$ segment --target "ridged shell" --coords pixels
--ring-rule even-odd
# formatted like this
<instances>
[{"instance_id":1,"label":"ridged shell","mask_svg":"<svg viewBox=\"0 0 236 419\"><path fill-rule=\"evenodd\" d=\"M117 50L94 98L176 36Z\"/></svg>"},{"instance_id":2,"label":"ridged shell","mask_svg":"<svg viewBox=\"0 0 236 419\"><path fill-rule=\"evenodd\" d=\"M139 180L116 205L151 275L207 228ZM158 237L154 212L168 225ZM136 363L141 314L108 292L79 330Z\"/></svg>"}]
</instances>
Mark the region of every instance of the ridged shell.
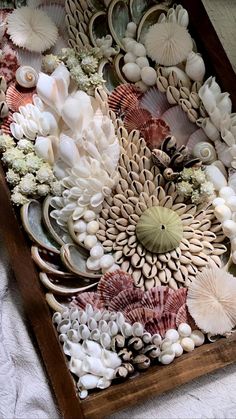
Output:
<instances>
[{"instance_id":1,"label":"ridged shell","mask_svg":"<svg viewBox=\"0 0 236 419\"><path fill-rule=\"evenodd\" d=\"M127 113L124 118L124 123L125 127L128 131L129 132L135 129L139 129L143 125L151 118L151 116L150 112L144 109L141 109L137 107L138 108L132 108L132 110L128 112Z\"/></svg>"},{"instance_id":2,"label":"ridged shell","mask_svg":"<svg viewBox=\"0 0 236 419\"><path fill-rule=\"evenodd\" d=\"M170 134L170 130L169 127L166 122L161 119L155 118L151 117L153 118L148 119L140 128L141 135L143 136L147 144L150 149L158 148L166 136Z\"/></svg>"},{"instance_id":3,"label":"ridged shell","mask_svg":"<svg viewBox=\"0 0 236 419\"><path fill-rule=\"evenodd\" d=\"M157 317L156 316L155 312L152 309L143 307L140 308L137 308L130 311L131 312L126 313L126 317L128 321L132 323L139 322L143 325L144 325L151 320Z\"/></svg>"},{"instance_id":4,"label":"ridged shell","mask_svg":"<svg viewBox=\"0 0 236 419\"><path fill-rule=\"evenodd\" d=\"M193 319L188 310L186 303L182 305L178 311L176 317L176 324L177 328L181 323L186 323L190 325L193 330L198 328L195 323Z\"/></svg>"},{"instance_id":5,"label":"ridged shell","mask_svg":"<svg viewBox=\"0 0 236 419\"><path fill-rule=\"evenodd\" d=\"M138 307L141 305L140 302L142 299L143 295L143 291L142 291L138 289L125 289L122 291L117 295L113 298L107 308L111 311L120 311L126 313L133 309Z\"/></svg>"},{"instance_id":6,"label":"ridged shell","mask_svg":"<svg viewBox=\"0 0 236 419\"><path fill-rule=\"evenodd\" d=\"M158 253L163 253L168 252L178 247L183 235L182 223L178 215L172 210L168 208L160 207L153 207L146 210L140 217L136 227L136 234L138 239L142 244L145 248L151 252Z\"/></svg>"},{"instance_id":7,"label":"ridged shell","mask_svg":"<svg viewBox=\"0 0 236 419\"><path fill-rule=\"evenodd\" d=\"M186 303L187 290L186 288L182 288L176 291L171 294L169 294L165 305L164 310L166 312L177 314L180 308Z\"/></svg>"},{"instance_id":8,"label":"ridged shell","mask_svg":"<svg viewBox=\"0 0 236 419\"><path fill-rule=\"evenodd\" d=\"M155 318L148 322L145 326L145 330L153 335L158 333L159 334L163 337L168 329L175 329L176 327L176 315L171 313L166 313L159 319L155 319Z\"/></svg>"},{"instance_id":9,"label":"ridged shell","mask_svg":"<svg viewBox=\"0 0 236 419\"><path fill-rule=\"evenodd\" d=\"M141 92L133 85L129 84L123 84L114 89L114 90L110 95L108 99L108 102L109 108L117 114L126 110L130 110L135 107L139 106L139 97L141 96Z\"/></svg>"},{"instance_id":10,"label":"ridged shell","mask_svg":"<svg viewBox=\"0 0 236 419\"><path fill-rule=\"evenodd\" d=\"M156 87L152 87L144 94L140 100L140 108L145 109L151 113L153 117L157 118L161 117L162 114L168 110L170 106L167 100L166 95L165 93L161 93Z\"/></svg>"},{"instance_id":11,"label":"ridged shell","mask_svg":"<svg viewBox=\"0 0 236 419\"><path fill-rule=\"evenodd\" d=\"M30 91L29 93L28 89L26 92L22 91L20 91L13 85L11 85L8 89L6 93L6 101L9 108L11 110L14 112L18 111L20 106L24 106L28 104L33 102L33 99L34 91Z\"/></svg>"},{"instance_id":12,"label":"ridged shell","mask_svg":"<svg viewBox=\"0 0 236 419\"><path fill-rule=\"evenodd\" d=\"M78 294L73 301L73 304L75 304L79 306L80 308L84 310L85 309L87 304L92 304L90 305L94 308L102 309L104 308L104 304L101 301L97 292L83 292L85 293Z\"/></svg>"},{"instance_id":13,"label":"ridged shell","mask_svg":"<svg viewBox=\"0 0 236 419\"><path fill-rule=\"evenodd\" d=\"M169 287L163 286L158 286L160 287L155 287L150 290L145 292L143 297L141 301L141 304L145 307L152 309L156 312L162 314L163 311L168 298L172 296L173 292Z\"/></svg>"},{"instance_id":14,"label":"ridged shell","mask_svg":"<svg viewBox=\"0 0 236 419\"><path fill-rule=\"evenodd\" d=\"M176 138L178 146L185 145L190 137L196 129L196 125L190 122L186 114L181 108L180 106L174 106L166 111L162 116L162 118L166 123L169 127L171 134L172 135Z\"/></svg>"},{"instance_id":15,"label":"ridged shell","mask_svg":"<svg viewBox=\"0 0 236 419\"><path fill-rule=\"evenodd\" d=\"M111 299L113 298L120 292L127 288L132 289L134 288L134 285L132 276L127 273L120 270L118 270L113 272L109 272L104 275L103 275L98 284L97 290L100 300L105 304L103 305L109 306Z\"/></svg>"}]
</instances>

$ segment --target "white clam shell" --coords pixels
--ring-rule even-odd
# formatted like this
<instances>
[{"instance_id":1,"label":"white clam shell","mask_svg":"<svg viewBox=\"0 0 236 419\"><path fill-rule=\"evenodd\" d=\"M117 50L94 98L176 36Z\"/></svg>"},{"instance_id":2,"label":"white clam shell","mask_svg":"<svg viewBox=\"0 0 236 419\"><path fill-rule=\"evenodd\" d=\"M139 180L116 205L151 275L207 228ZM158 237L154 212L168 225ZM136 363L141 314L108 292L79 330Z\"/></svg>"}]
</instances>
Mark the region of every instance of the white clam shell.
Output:
<instances>
[{"instance_id":1,"label":"white clam shell","mask_svg":"<svg viewBox=\"0 0 236 419\"><path fill-rule=\"evenodd\" d=\"M20 66L16 71L15 75L17 83L21 86L25 88L31 88L35 86L36 86L38 79L38 75L37 71L33 68L29 66Z\"/></svg>"},{"instance_id":2,"label":"white clam shell","mask_svg":"<svg viewBox=\"0 0 236 419\"><path fill-rule=\"evenodd\" d=\"M82 361L82 365L81 367L84 372L99 376L104 376L104 375L106 371L106 367L105 367L100 359L92 356L91 356L84 358L84 360Z\"/></svg>"},{"instance_id":3,"label":"white clam shell","mask_svg":"<svg viewBox=\"0 0 236 419\"><path fill-rule=\"evenodd\" d=\"M82 345L82 348L86 354L91 356L92 357L100 358L101 356L102 349L100 344L91 340L85 340Z\"/></svg>"},{"instance_id":4,"label":"white clam shell","mask_svg":"<svg viewBox=\"0 0 236 419\"><path fill-rule=\"evenodd\" d=\"M111 380L105 378L105 377L101 377L103 378L100 378L97 384L97 388L104 389L108 388L111 384Z\"/></svg>"},{"instance_id":5,"label":"white clam shell","mask_svg":"<svg viewBox=\"0 0 236 419\"><path fill-rule=\"evenodd\" d=\"M70 356L73 358L78 359L82 361L86 356L81 344L79 343L70 342L68 339L67 341L65 341L63 346L63 350L65 354Z\"/></svg>"},{"instance_id":6,"label":"white clam shell","mask_svg":"<svg viewBox=\"0 0 236 419\"><path fill-rule=\"evenodd\" d=\"M103 363L106 367L114 369L118 368L121 364L121 360L115 352L112 352L108 350L104 349L102 351L101 359Z\"/></svg>"},{"instance_id":7,"label":"white clam shell","mask_svg":"<svg viewBox=\"0 0 236 419\"><path fill-rule=\"evenodd\" d=\"M78 359L72 357L69 362L68 366L70 371L79 377L80 377L85 374L82 368L82 361Z\"/></svg>"}]
</instances>

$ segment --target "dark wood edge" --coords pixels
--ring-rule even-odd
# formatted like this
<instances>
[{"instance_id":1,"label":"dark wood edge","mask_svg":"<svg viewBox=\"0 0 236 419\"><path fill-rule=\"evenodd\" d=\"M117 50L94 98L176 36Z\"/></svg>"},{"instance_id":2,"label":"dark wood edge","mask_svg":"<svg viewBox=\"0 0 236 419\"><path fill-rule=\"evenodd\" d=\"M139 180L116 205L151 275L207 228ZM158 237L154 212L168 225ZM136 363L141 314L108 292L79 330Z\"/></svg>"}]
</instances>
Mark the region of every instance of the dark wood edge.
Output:
<instances>
[{"instance_id":1,"label":"dark wood edge","mask_svg":"<svg viewBox=\"0 0 236 419\"><path fill-rule=\"evenodd\" d=\"M216 76L216 79L219 83L223 92L229 92L230 94L234 109L236 110L236 76L228 57L221 43L201 0L179 0L175 3L179 3L189 11L190 25L189 24L190 33L195 40L196 38L198 49L203 56L207 67L209 76Z\"/></svg>"},{"instance_id":2,"label":"dark wood edge","mask_svg":"<svg viewBox=\"0 0 236 419\"><path fill-rule=\"evenodd\" d=\"M112 387L89 397L86 401L80 402L77 397L73 380L66 366L66 360L62 352L58 338L51 320L51 316L38 280L38 273L32 261L28 244L20 228L12 207L2 168L0 168L0 198L2 214L7 214L7 220L1 220L0 229L9 254L10 262L19 286L22 296L25 310L32 326L50 380L58 402L59 407L64 418L69 419L86 417L91 418L98 418L137 402L151 395L161 393L207 373L232 363L236 360L236 350L235 339L223 340L214 344L206 345L190 354L184 356L168 366L153 367L145 373L134 379ZM209 74L215 75L223 90L231 93L232 101L236 109L236 77L231 65L206 12L201 0L178 0L189 11L190 19L190 32L196 40L199 49L202 53L208 66ZM189 368L191 373L188 377L185 371ZM168 383L170 376L172 381ZM203 358L205 367L203 368Z\"/></svg>"},{"instance_id":3,"label":"dark wood edge","mask_svg":"<svg viewBox=\"0 0 236 419\"><path fill-rule=\"evenodd\" d=\"M105 391L90 396L87 400L85 399L82 403L83 410L86 418L91 419L98 416L103 417L117 410L136 404L145 399L154 395L158 396L164 392L173 389L194 379L221 368L236 361L236 334L227 339L222 339L214 343L206 344L194 350L192 353L186 354L177 359L171 364L165 366L161 365L153 366L146 372L141 373L138 377L131 379L119 384L114 384Z\"/></svg>"},{"instance_id":4,"label":"dark wood edge","mask_svg":"<svg viewBox=\"0 0 236 419\"><path fill-rule=\"evenodd\" d=\"M9 255L9 260L19 287L22 297L25 310L34 332L42 357L62 414L65 419L83 417L80 402L76 395L74 382L66 364L66 359L61 349L57 334L51 320L51 314L45 299L45 295L41 289L38 277L38 273L32 260L29 246L20 228L11 203L3 169L0 166L0 191L1 213L6 219L1 218L0 227L0 232L2 236Z\"/></svg>"}]
</instances>

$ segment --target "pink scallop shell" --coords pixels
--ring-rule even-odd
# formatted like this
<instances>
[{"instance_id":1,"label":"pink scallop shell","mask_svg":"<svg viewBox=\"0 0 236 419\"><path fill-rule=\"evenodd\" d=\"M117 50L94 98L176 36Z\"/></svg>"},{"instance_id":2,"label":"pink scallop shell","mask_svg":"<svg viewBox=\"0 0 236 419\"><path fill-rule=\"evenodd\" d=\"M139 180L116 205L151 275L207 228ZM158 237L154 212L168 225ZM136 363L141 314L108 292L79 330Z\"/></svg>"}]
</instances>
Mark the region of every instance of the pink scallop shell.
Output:
<instances>
[{"instance_id":1,"label":"pink scallop shell","mask_svg":"<svg viewBox=\"0 0 236 419\"><path fill-rule=\"evenodd\" d=\"M117 312L118 311L124 312L125 313L137 307L141 306L140 302L142 299L144 293L142 290L138 289L131 289L129 288L122 291L111 300L109 305L108 306L108 310Z\"/></svg>"},{"instance_id":2,"label":"pink scallop shell","mask_svg":"<svg viewBox=\"0 0 236 419\"><path fill-rule=\"evenodd\" d=\"M168 300L168 297L173 295L174 291L170 288L167 286L157 286L159 287L154 287L151 289L145 292L143 297L141 303L144 307L153 309L156 312L162 314L163 311L167 300Z\"/></svg>"},{"instance_id":3,"label":"pink scallop shell","mask_svg":"<svg viewBox=\"0 0 236 419\"><path fill-rule=\"evenodd\" d=\"M124 124L126 129L130 132L135 129L140 129L151 117L151 115L149 111L136 107L131 109L131 110L127 112L124 118Z\"/></svg>"},{"instance_id":4,"label":"pink scallop shell","mask_svg":"<svg viewBox=\"0 0 236 419\"><path fill-rule=\"evenodd\" d=\"M102 276L98 284L97 291L100 299L105 306L109 306L110 303L113 298L122 291L128 289L134 289L134 285L132 276L126 272L119 270L113 272L109 272Z\"/></svg>"},{"instance_id":5,"label":"pink scallop shell","mask_svg":"<svg viewBox=\"0 0 236 419\"><path fill-rule=\"evenodd\" d=\"M207 136L201 127L200 129L196 129L193 133L189 138L186 145L187 146L190 153L192 153L193 149L197 143L198 144L200 142L207 142L211 143Z\"/></svg>"},{"instance_id":6,"label":"pink scallop shell","mask_svg":"<svg viewBox=\"0 0 236 419\"><path fill-rule=\"evenodd\" d=\"M182 305L178 311L176 317L176 324L177 328L181 323L186 323L190 325L192 329L193 330L198 328L194 320L190 314L187 307L186 303Z\"/></svg>"},{"instance_id":7,"label":"pink scallop shell","mask_svg":"<svg viewBox=\"0 0 236 419\"><path fill-rule=\"evenodd\" d=\"M153 118L153 117L149 119L140 127L140 132L141 134L144 138L147 144L147 145L151 150L159 147L164 139L170 134L170 130L168 125L161 119Z\"/></svg>"},{"instance_id":8,"label":"pink scallop shell","mask_svg":"<svg viewBox=\"0 0 236 419\"><path fill-rule=\"evenodd\" d=\"M140 322L144 327L145 325L145 324L151 321L156 318L156 314L153 309L148 308L140 307L132 310L128 313L125 316L128 321L132 324L136 322Z\"/></svg>"},{"instance_id":9,"label":"pink scallop shell","mask_svg":"<svg viewBox=\"0 0 236 419\"><path fill-rule=\"evenodd\" d=\"M139 105L139 100L138 100L141 95L141 92L134 85L130 84L123 84L115 88L108 98L108 102L109 108L117 114L121 113L119 112L124 112L131 109Z\"/></svg>"},{"instance_id":10,"label":"pink scallop shell","mask_svg":"<svg viewBox=\"0 0 236 419\"><path fill-rule=\"evenodd\" d=\"M153 88L148 89L148 91L144 93L139 102L139 104L140 108L148 110L152 115L154 117L158 118L171 107L167 100L166 95L166 94L159 91L156 87L151 87Z\"/></svg>"},{"instance_id":11,"label":"pink scallop shell","mask_svg":"<svg viewBox=\"0 0 236 419\"><path fill-rule=\"evenodd\" d=\"M195 131L198 129L196 125L191 122L190 121L187 116L187 115L182 109L179 105L172 107L169 109L162 115L161 119L165 121L168 126L169 126L171 134L172 135L176 138L178 146L185 145L187 144L189 138L193 133Z\"/></svg>"},{"instance_id":12,"label":"pink scallop shell","mask_svg":"<svg viewBox=\"0 0 236 419\"><path fill-rule=\"evenodd\" d=\"M13 117L12 116L13 114L10 110L9 113L7 117L5 118L4 119L2 124L1 125L1 129L2 133L9 135L11 135L12 136L10 128L10 124L15 121L13 121Z\"/></svg>"},{"instance_id":13,"label":"pink scallop shell","mask_svg":"<svg viewBox=\"0 0 236 419\"><path fill-rule=\"evenodd\" d=\"M12 112L16 112L18 111L20 106L24 106L28 104L33 102L33 96L35 92L35 89L21 89L21 91L17 89L15 85L12 84L7 90L6 95L6 102L10 110L14 111Z\"/></svg>"},{"instance_id":14,"label":"pink scallop shell","mask_svg":"<svg viewBox=\"0 0 236 419\"><path fill-rule=\"evenodd\" d=\"M176 315L172 313L165 313L159 319L155 318L146 323L145 328L145 330L153 335L154 334L158 333L163 337L168 329L176 329Z\"/></svg>"},{"instance_id":15,"label":"pink scallop shell","mask_svg":"<svg viewBox=\"0 0 236 419\"><path fill-rule=\"evenodd\" d=\"M187 293L187 289L185 288L181 288L177 290L170 294L169 294L164 307L164 312L168 312L172 313L177 314L179 310L186 302Z\"/></svg>"},{"instance_id":16,"label":"pink scallop shell","mask_svg":"<svg viewBox=\"0 0 236 419\"><path fill-rule=\"evenodd\" d=\"M79 306L81 309L85 309L87 304L91 304L92 307L95 308L101 309L104 308L104 305L100 299L98 293L96 292L86 292L79 294L75 297L73 301L73 305Z\"/></svg>"}]
</instances>

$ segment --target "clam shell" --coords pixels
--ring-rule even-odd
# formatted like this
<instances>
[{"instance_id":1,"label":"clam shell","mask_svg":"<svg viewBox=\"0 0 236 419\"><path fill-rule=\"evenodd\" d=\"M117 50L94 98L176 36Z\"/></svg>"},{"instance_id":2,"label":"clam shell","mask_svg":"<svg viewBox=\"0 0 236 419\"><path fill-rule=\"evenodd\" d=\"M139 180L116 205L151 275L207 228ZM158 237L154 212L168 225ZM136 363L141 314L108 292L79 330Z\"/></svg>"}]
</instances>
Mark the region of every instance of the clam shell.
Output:
<instances>
[{"instance_id":1,"label":"clam shell","mask_svg":"<svg viewBox=\"0 0 236 419\"><path fill-rule=\"evenodd\" d=\"M36 246L32 246L31 249L31 254L32 258L37 266L44 272L54 275L58 277L71 278L75 277L74 276L73 274L65 271L63 271L63 267L60 258L54 252L54 254L50 252L49 254L45 252L46 251L41 249L43 248L39 248Z\"/></svg>"},{"instance_id":2,"label":"clam shell","mask_svg":"<svg viewBox=\"0 0 236 419\"><path fill-rule=\"evenodd\" d=\"M67 285L60 285L56 284L51 280L50 279L46 273L41 272L39 275L40 280L44 286L45 287L52 292L59 295L70 295L77 294L77 293L85 291L97 285L97 283L87 284L85 283L80 285L82 286L78 287L71 287Z\"/></svg>"},{"instance_id":3,"label":"clam shell","mask_svg":"<svg viewBox=\"0 0 236 419\"><path fill-rule=\"evenodd\" d=\"M131 111L127 112L124 118L124 123L125 127L128 131L129 132L133 130L134 129L140 129L151 117L151 116L150 112L144 109L141 109L137 107L138 108L132 108Z\"/></svg>"},{"instance_id":4,"label":"clam shell","mask_svg":"<svg viewBox=\"0 0 236 419\"><path fill-rule=\"evenodd\" d=\"M126 83L128 84L122 84L117 87L110 95L108 98L108 102L109 108L117 114L121 113L119 112L124 112L138 106L139 102L139 98L141 95L141 93L134 85ZM126 135L125 128L121 127L120 130L122 130L121 132L121 136L126 138L127 136L128 138L128 132ZM118 129L118 133L119 135L119 131Z\"/></svg>"},{"instance_id":5,"label":"clam shell","mask_svg":"<svg viewBox=\"0 0 236 419\"><path fill-rule=\"evenodd\" d=\"M76 295L76 296L73 301L73 305L79 306L84 311L87 305L88 304L92 304L90 305L94 308L100 309L104 309L104 305L100 300L99 296L97 292L83 292L83 293Z\"/></svg>"},{"instance_id":6,"label":"clam shell","mask_svg":"<svg viewBox=\"0 0 236 419\"><path fill-rule=\"evenodd\" d=\"M153 310L158 314L161 315L164 309L166 303L168 299L173 293L173 292L169 287L161 286L159 287L155 287L150 290L145 292L141 301L141 303L144 307L149 308Z\"/></svg>"},{"instance_id":7,"label":"clam shell","mask_svg":"<svg viewBox=\"0 0 236 419\"><path fill-rule=\"evenodd\" d=\"M173 135L176 139L179 146L184 145L186 145L189 138L193 133L195 130L196 132L196 126L192 123L189 120L186 114L181 108L180 106L174 106L165 112L162 116L162 118L170 128L171 135Z\"/></svg>"},{"instance_id":8,"label":"clam shell","mask_svg":"<svg viewBox=\"0 0 236 419\"><path fill-rule=\"evenodd\" d=\"M164 311L166 312L173 313L177 314L179 310L186 302L187 293L187 289L183 288L180 289L174 292L168 294L168 296L166 302L164 306Z\"/></svg>"},{"instance_id":9,"label":"clam shell","mask_svg":"<svg viewBox=\"0 0 236 419\"><path fill-rule=\"evenodd\" d=\"M149 320L153 319L156 315L154 311L152 309L144 307L138 307L126 312L126 316L127 320L133 324L137 322L141 323L144 326Z\"/></svg>"},{"instance_id":10,"label":"clam shell","mask_svg":"<svg viewBox=\"0 0 236 419\"><path fill-rule=\"evenodd\" d=\"M105 81L104 88L105 88L107 93L111 93L114 89L120 85L121 81L116 71L116 69L113 63L106 59L104 59L100 61L98 69L98 74L102 76Z\"/></svg>"},{"instance_id":11,"label":"clam shell","mask_svg":"<svg viewBox=\"0 0 236 419\"><path fill-rule=\"evenodd\" d=\"M166 136L170 134L169 127L167 123L162 119L154 118L153 117L149 119L140 127L140 132L141 134L144 138L147 144L150 149L158 148L163 140L164 140Z\"/></svg>"},{"instance_id":12,"label":"clam shell","mask_svg":"<svg viewBox=\"0 0 236 419\"><path fill-rule=\"evenodd\" d=\"M48 196L44 201L43 203L42 210L43 221L53 238L59 245L63 245L67 243L71 243L72 241L70 235L65 232L65 231L61 229L57 222L56 223L55 219L50 216L50 212L51 212L53 208L51 205L50 206L52 197Z\"/></svg>"}]
</instances>

